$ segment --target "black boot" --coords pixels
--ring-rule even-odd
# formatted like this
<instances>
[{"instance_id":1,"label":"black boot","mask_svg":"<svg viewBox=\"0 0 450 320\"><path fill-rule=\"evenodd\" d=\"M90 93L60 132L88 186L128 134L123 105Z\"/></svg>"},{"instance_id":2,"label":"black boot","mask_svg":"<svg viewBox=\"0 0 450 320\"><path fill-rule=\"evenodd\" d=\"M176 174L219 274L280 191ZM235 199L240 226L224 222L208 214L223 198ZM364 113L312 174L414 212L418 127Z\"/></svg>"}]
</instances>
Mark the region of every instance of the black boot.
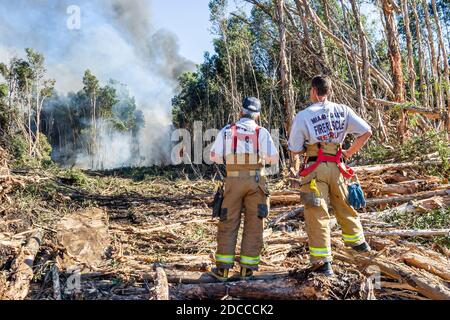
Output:
<instances>
[{"instance_id":1,"label":"black boot","mask_svg":"<svg viewBox=\"0 0 450 320\"><path fill-rule=\"evenodd\" d=\"M228 281L229 277L229 269L221 268L215 268L210 272L210 276L211 275L218 280L224 282Z\"/></svg>"},{"instance_id":2,"label":"black boot","mask_svg":"<svg viewBox=\"0 0 450 320\"><path fill-rule=\"evenodd\" d=\"M240 275L240 279L243 280L248 280L252 278L253 274L253 270L243 267L241 267Z\"/></svg>"},{"instance_id":3,"label":"black boot","mask_svg":"<svg viewBox=\"0 0 450 320\"><path fill-rule=\"evenodd\" d=\"M367 253L371 251L371 249L368 243L366 242L358 246L354 247L351 248L359 253Z\"/></svg>"},{"instance_id":4,"label":"black boot","mask_svg":"<svg viewBox=\"0 0 450 320\"><path fill-rule=\"evenodd\" d=\"M334 275L331 262L326 262L313 268L313 273L324 275L327 277L330 277Z\"/></svg>"}]
</instances>

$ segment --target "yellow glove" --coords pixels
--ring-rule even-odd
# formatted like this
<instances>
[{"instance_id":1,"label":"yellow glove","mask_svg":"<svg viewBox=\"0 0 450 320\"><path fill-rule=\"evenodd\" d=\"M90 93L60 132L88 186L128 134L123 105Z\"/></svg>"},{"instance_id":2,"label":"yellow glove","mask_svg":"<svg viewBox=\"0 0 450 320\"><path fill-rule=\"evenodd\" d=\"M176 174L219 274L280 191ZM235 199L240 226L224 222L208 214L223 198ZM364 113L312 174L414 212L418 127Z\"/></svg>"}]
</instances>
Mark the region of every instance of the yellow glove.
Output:
<instances>
[{"instance_id":1,"label":"yellow glove","mask_svg":"<svg viewBox=\"0 0 450 320\"><path fill-rule=\"evenodd\" d=\"M317 189L317 184L316 179L313 179L310 183L310 189L314 192L317 197L320 197L321 195L321 194L318 188Z\"/></svg>"}]
</instances>

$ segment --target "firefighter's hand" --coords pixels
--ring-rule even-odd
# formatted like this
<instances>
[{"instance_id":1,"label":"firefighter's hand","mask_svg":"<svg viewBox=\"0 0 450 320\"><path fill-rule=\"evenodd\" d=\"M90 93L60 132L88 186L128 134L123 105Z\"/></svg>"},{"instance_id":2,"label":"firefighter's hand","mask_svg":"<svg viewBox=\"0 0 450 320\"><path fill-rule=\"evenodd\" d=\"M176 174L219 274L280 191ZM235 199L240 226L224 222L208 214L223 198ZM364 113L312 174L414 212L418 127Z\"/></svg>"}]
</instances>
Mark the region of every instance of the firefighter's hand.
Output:
<instances>
[{"instance_id":1,"label":"firefighter's hand","mask_svg":"<svg viewBox=\"0 0 450 320\"><path fill-rule=\"evenodd\" d=\"M343 150L342 153L343 156L346 161L350 159L352 155L350 154L348 150Z\"/></svg>"}]
</instances>

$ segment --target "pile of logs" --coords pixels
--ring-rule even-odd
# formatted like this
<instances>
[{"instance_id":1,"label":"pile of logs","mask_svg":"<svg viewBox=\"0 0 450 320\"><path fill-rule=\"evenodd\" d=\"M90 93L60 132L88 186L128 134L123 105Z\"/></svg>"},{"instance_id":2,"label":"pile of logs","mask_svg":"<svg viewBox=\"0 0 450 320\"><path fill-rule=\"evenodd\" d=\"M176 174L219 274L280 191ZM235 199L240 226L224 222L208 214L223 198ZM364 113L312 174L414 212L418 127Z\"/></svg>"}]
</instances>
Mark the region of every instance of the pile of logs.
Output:
<instances>
[{"instance_id":1,"label":"pile of logs","mask_svg":"<svg viewBox=\"0 0 450 320\"><path fill-rule=\"evenodd\" d=\"M174 210L166 214L148 216L139 223L124 219L111 220L108 229L112 244L111 252L104 262L87 272L86 264L80 277L81 292L67 295L66 288L73 274L53 257L71 253L59 244L46 245L46 250L55 250L49 257L45 280L33 289L34 263L37 253L42 252L43 231L39 228L16 234L0 231L0 248L10 248L13 258L7 279L0 274L0 284L5 289L0 291L0 299L48 298L53 299L115 299L120 300L153 299L332 299L425 299L450 300L449 249L435 244L427 247L407 241L412 237L450 236L450 229L430 230L401 230L385 222L385 218L395 212L418 214L442 208L448 208L450 201L448 182L417 173L417 164L396 164L357 168L360 180L368 195L368 209L360 215L365 228L367 238L374 251L369 255L356 255L343 246L338 225L334 219L332 223L332 240L336 277L329 279L312 275L308 265L308 238L304 231L303 210L299 193L292 190L272 192L273 217L269 220L264 234L265 244L260 272L250 281L234 279L226 283L220 283L206 273L214 264L216 221L209 219L208 198L193 194L165 199L164 195L147 198L136 194L128 199L112 196L86 197L91 200L98 198L98 205L111 206L108 215L113 212L115 200L127 209L136 202L139 206L148 205ZM296 225L294 229L282 228L287 224ZM79 257L72 257L76 263ZM6 263L0 259L0 265Z\"/></svg>"}]
</instances>

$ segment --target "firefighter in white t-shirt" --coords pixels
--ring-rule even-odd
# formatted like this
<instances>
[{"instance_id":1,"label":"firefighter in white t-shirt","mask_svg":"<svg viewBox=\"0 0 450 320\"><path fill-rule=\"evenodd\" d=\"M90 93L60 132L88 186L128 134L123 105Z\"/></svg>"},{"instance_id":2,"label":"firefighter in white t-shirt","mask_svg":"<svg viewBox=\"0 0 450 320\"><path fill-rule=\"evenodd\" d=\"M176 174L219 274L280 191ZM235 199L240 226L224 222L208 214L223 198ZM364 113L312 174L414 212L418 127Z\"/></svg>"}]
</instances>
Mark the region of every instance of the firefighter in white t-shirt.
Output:
<instances>
[{"instance_id":1,"label":"firefighter in white t-shirt","mask_svg":"<svg viewBox=\"0 0 450 320\"><path fill-rule=\"evenodd\" d=\"M329 101L328 97L332 91L331 80L325 76L318 76L313 79L310 93L312 105L297 115L293 123L289 139L289 149L294 154L305 154L305 165L299 175L303 177L300 190L305 207L305 217L306 229L309 239L309 249L312 265L316 272L329 276L333 275L331 264L332 258L330 232L330 216L328 210L329 203L333 208L338 222L342 229L343 243L359 252L369 252L370 248L365 239L363 229L356 210L350 204L348 200L349 191L347 182L354 178L354 172L341 161L350 158L364 146L372 134L370 125L360 117L349 107ZM357 138L348 150L342 150L342 144L349 133Z\"/></svg>"},{"instance_id":2,"label":"firefighter in white t-shirt","mask_svg":"<svg viewBox=\"0 0 450 320\"><path fill-rule=\"evenodd\" d=\"M254 270L258 269L263 242L263 233L264 219L269 215L269 194L264 171L264 164L278 164L278 151L268 131L257 125L261 110L261 102L255 98L245 98L243 104L240 120L234 124L227 126L220 131L211 149L211 160L220 164L226 163L227 176L224 182L224 197L218 227L216 260L217 268L211 273L218 279L224 281L229 278L229 269L233 268L235 260L235 252L242 211L245 208L243 234L239 261L241 268L240 276L244 279L251 277Z\"/></svg>"}]
</instances>

